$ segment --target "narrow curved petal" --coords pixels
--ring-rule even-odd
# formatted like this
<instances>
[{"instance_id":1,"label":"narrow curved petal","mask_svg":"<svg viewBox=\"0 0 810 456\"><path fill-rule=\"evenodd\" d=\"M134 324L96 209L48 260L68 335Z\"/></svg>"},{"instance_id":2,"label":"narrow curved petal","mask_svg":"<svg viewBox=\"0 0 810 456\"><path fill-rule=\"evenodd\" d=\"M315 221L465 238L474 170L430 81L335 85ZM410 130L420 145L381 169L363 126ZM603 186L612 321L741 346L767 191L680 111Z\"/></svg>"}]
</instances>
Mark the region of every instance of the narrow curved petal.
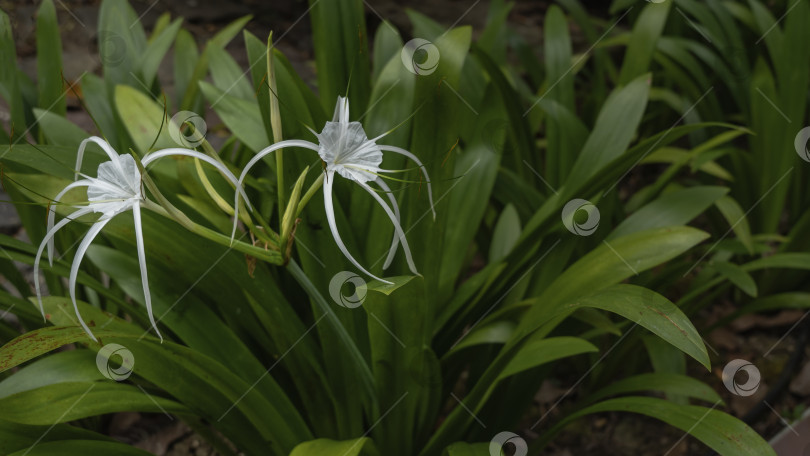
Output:
<instances>
[{"instance_id":1,"label":"narrow curved petal","mask_svg":"<svg viewBox=\"0 0 810 456\"><path fill-rule=\"evenodd\" d=\"M77 159L75 171L74 180L78 179L81 169L81 165L85 149L88 143L91 142L95 143L101 147L104 151L116 165L123 175L123 171L118 163L118 155L110 145L104 139L94 136L92 136L82 141L80 144L77 155Z\"/></svg>"},{"instance_id":2,"label":"narrow curved petal","mask_svg":"<svg viewBox=\"0 0 810 456\"><path fill-rule=\"evenodd\" d=\"M147 272L142 226L140 204L136 202L133 206L133 213L135 232L137 251L143 288L145 303L150 323L162 342L163 338L157 327L153 312Z\"/></svg>"},{"instance_id":3,"label":"narrow curved petal","mask_svg":"<svg viewBox=\"0 0 810 456\"><path fill-rule=\"evenodd\" d=\"M93 341L97 342L97 340L83 320L79 311L76 299L76 284L79 268L82 260L91 243L108 222L112 219L107 218L98 221L92 225L77 249L72 265L69 278L69 291L70 295L78 321L82 327Z\"/></svg>"},{"instance_id":4,"label":"narrow curved petal","mask_svg":"<svg viewBox=\"0 0 810 456\"><path fill-rule=\"evenodd\" d=\"M49 226L46 234L39 246L34 263L34 284L40 310L44 319L44 309L42 301L39 277L39 265L43 251L46 245L51 249L54 235L63 227L73 220L93 212L91 208L82 208L67 216L54 226Z\"/></svg>"},{"instance_id":5,"label":"narrow curved petal","mask_svg":"<svg viewBox=\"0 0 810 456\"><path fill-rule=\"evenodd\" d=\"M427 182L428 194L430 204L434 219L435 221L436 215L433 199L432 192L431 182L425 166L422 163L414 154L404 149L395 146L380 144L379 148L384 151L388 151L404 155L413 161L420 167Z\"/></svg>"},{"instance_id":6,"label":"narrow curved petal","mask_svg":"<svg viewBox=\"0 0 810 456\"><path fill-rule=\"evenodd\" d=\"M380 188L387 194L392 206L398 222L401 221L400 211L396 199L392 193L390 187L385 183L383 179L379 178L375 180L375 181ZM383 270L387 269L392 262L399 244L399 238L395 231L389 252L383 266Z\"/></svg>"},{"instance_id":7,"label":"narrow curved petal","mask_svg":"<svg viewBox=\"0 0 810 456\"><path fill-rule=\"evenodd\" d=\"M339 96L333 116L332 122L349 123L349 106L347 98Z\"/></svg>"},{"instance_id":8,"label":"narrow curved petal","mask_svg":"<svg viewBox=\"0 0 810 456\"><path fill-rule=\"evenodd\" d=\"M71 189L79 187L85 187L91 185L91 181L87 179L83 179L69 184L56 195L52 202L59 202L64 195ZM47 231L48 232L53 228L55 220L55 210L51 204L48 208ZM54 246L53 237L47 242L47 250L49 263L52 267L52 262Z\"/></svg>"},{"instance_id":9,"label":"narrow curved petal","mask_svg":"<svg viewBox=\"0 0 810 456\"><path fill-rule=\"evenodd\" d=\"M250 209L251 205L243 189L233 173L229 170L221 163L209 156L193 150L178 148L169 148L149 154L143 158L142 163L144 167L155 160L169 156L187 156L199 159L208 163L213 166L230 180L235 186L238 194L241 194Z\"/></svg>"},{"instance_id":10,"label":"narrow curved petal","mask_svg":"<svg viewBox=\"0 0 810 456\"><path fill-rule=\"evenodd\" d=\"M252 167L260 160L269 154L279 149L291 147L297 147L306 148L318 152L318 147L316 144L303 140L286 140L274 144L258 152L248 163L244 168L238 180L237 185L241 188L244 179ZM234 213L234 219L231 239L231 243L233 243L237 226L238 220L239 197L240 193L235 194Z\"/></svg>"},{"instance_id":11,"label":"narrow curved petal","mask_svg":"<svg viewBox=\"0 0 810 456\"><path fill-rule=\"evenodd\" d=\"M372 274L360 265L352 256L342 241L338 232L335 220L335 216L332 197L332 189L334 181L334 172L329 172L323 184L324 194L324 207L328 223L334 239L339 249L352 264L364 273L369 276L380 281L389 284L393 282L387 281Z\"/></svg>"},{"instance_id":12,"label":"narrow curved petal","mask_svg":"<svg viewBox=\"0 0 810 456\"><path fill-rule=\"evenodd\" d=\"M382 199L371 187L366 184L361 182L356 182L364 189L381 205L388 215L402 244L403 248L409 268L413 273L419 275L414 264L406 237L396 216L394 213Z\"/></svg>"}]
</instances>

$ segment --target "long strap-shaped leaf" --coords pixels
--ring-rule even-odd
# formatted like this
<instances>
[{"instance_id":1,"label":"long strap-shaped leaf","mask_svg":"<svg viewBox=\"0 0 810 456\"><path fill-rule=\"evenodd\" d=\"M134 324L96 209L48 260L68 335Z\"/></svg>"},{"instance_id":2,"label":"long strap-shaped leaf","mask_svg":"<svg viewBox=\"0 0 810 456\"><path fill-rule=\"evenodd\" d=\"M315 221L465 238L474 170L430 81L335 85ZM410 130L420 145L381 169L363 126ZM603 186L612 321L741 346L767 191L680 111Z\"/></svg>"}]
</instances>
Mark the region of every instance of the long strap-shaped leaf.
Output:
<instances>
[{"instance_id":1,"label":"long strap-shaped leaf","mask_svg":"<svg viewBox=\"0 0 810 456\"><path fill-rule=\"evenodd\" d=\"M328 303L315 286L300 267L294 260L290 260L287 270L288 269L296 280L304 289L310 297L323 312L349 354L354 363L356 373L364 393L370 402L369 404L371 415L376 417L379 413L379 404L376 396L373 375L362 354Z\"/></svg>"}]
</instances>

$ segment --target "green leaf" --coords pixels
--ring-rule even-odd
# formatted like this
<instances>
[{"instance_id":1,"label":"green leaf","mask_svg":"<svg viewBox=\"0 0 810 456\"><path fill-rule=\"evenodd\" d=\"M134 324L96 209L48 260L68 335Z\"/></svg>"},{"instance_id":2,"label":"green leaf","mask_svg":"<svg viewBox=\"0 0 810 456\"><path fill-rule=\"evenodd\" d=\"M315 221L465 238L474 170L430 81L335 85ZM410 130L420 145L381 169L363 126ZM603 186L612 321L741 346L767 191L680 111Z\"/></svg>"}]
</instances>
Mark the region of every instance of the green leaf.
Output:
<instances>
[{"instance_id":1,"label":"green leaf","mask_svg":"<svg viewBox=\"0 0 810 456\"><path fill-rule=\"evenodd\" d=\"M186 30L181 28L178 32L175 44L173 68L174 72L175 96L175 106L182 106L183 97L187 90L199 58L199 51L196 43L192 35Z\"/></svg>"},{"instance_id":2,"label":"green leaf","mask_svg":"<svg viewBox=\"0 0 810 456\"><path fill-rule=\"evenodd\" d=\"M64 441L58 443L95 440L112 443L112 438L78 427L61 424L46 426L39 426L25 425L0 419L0 454L7 455L17 452L28 451L52 441ZM125 452L127 448L133 448L127 445L119 444ZM56 453L63 454L58 450L50 449ZM43 452L38 454L55 454ZM116 450L115 454L119 454Z\"/></svg>"},{"instance_id":3,"label":"green leaf","mask_svg":"<svg viewBox=\"0 0 810 456\"><path fill-rule=\"evenodd\" d=\"M489 255L489 263L495 263L503 259L511 250L517 242L520 236L521 230L520 220L516 209L513 204L508 204L504 209L499 217L494 229L490 246Z\"/></svg>"},{"instance_id":4,"label":"green leaf","mask_svg":"<svg viewBox=\"0 0 810 456\"><path fill-rule=\"evenodd\" d=\"M0 97L2 97L10 108L11 121L15 127L15 131L20 132L24 131L26 126L24 102L18 81L18 77L16 47L13 37L13 33L10 21L8 16L4 11L0 10ZM5 131L1 134L5 135Z\"/></svg>"},{"instance_id":5,"label":"green leaf","mask_svg":"<svg viewBox=\"0 0 810 456\"><path fill-rule=\"evenodd\" d=\"M712 186L698 186L675 191L665 194L632 214L618 225L607 238L608 241L633 233L649 229L680 225L684 225L703 212L716 201L728 192L728 188Z\"/></svg>"},{"instance_id":6,"label":"green leaf","mask_svg":"<svg viewBox=\"0 0 810 456\"><path fill-rule=\"evenodd\" d=\"M636 274L665 262L683 253L708 237L708 233L689 227L673 227L649 230L622 237L600 245L560 274L544 292L531 301L542 304L532 306L520 323L516 337L522 337L547 322L564 304L572 302L585 295L620 282Z\"/></svg>"},{"instance_id":7,"label":"green leaf","mask_svg":"<svg viewBox=\"0 0 810 456\"><path fill-rule=\"evenodd\" d=\"M119 129L120 123L117 119L112 103L110 102L111 90L106 81L92 73L85 73L80 82L85 105L95 121L101 137L105 138L114 148L124 145L124 131Z\"/></svg>"},{"instance_id":8,"label":"green leaf","mask_svg":"<svg viewBox=\"0 0 810 456\"><path fill-rule=\"evenodd\" d=\"M159 66L172 43L175 39L182 23L182 19L178 18L160 32L157 36L153 36L143 53L140 56L136 65L139 70L142 77L142 81L147 87L151 87L157 74Z\"/></svg>"},{"instance_id":9,"label":"green leaf","mask_svg":"<svg viewBox=\"0 0 810 456\"><path fill-rule=\"evenodd\" d=\"M125 346L135 359L133 374L148 381L210 422L217 422L219 431L250 453L266 453L268 447L276 449L272 454L287 454L298 442L313 438L297 409L272 377L253 372L250 378L242 378L235 372L205 354L167 340L161 343L155 338L144 334L142 329L85 303L78 301L80 312L97 337L106 344L117 343ZM51 297L43 300L52 322L59 325L75 324L71 300L64 298ZM90 342L79 326L66 328L82 331L81 341ZM101 349L101 344L88 343L88 347L94 350ZM251 386L253 379L262 379L261 385ZM49 347L32 347L38 354ZM0 363L3 359L4 348L0 348Z\"/></svg>"},{"instance_id":10,"label":"green leaf","mask_svg":"<svg viewBox=\"0 0 810 456\"><path fill-rule=\"evenodd\" d=\"M752 261L742 266L744 270L749 271L772 268L780 268L806 270L810 270L810 254L806 253L792 252L786 252L784 253L779 253Z\"/></svg>"},{"instance_id":11,"label":"green leaf","mask_svg":"<svg viewBox=\"0 0 810 456\"><path fill-rule=\"evenodd\" d=\"M757 286L752 276L746 272L743 268L738 265L729 262L721 261L713 261L710 265L722 275L745 293L752 297L757 297Z\"/></svg>"},{"instance_id":12,"label":"green leaf","mask_svg":"<svg viewBox=\"0 0 810 456\"><path fill-rule=\"evenodd\" d=\"M366 288L373 291L379 292L389 297L394 291L410 282L416 276L397 276L395 277L387 277L386 280L394 283L388 284L377 280L373 280L367 283Z\"/></svg>"},{"instance_id":13,"label":"green leaf","mask_svg":"<svg viewBox=\"0 0 810 456\"><path fill-rule=\"evenodd\" d=\"M490 452L488 443L480 443L472 444L464 442L456 442L447 447L445 451L445 456L493 456Z\"/></svg>"},{"instance_id":14,"label":"green leaf","mask_svg":"<svg viewBox=\"0 0 810 456\"><path fill-rule=\"evenodd\" d=\"M565 184L565 191L560 191L562 200L566 200L576 195L570 194L571 188L585 181L613 160L625 153L639 125L647 104L651 80L649 73L638 77L624 86L614 90L607 99L599 113L594 127L577 159Z\"/></svg>"},{"instance_id":15,"label":"green leaf","mask_svg":"<svg viewBox=\"0 0 810 456\"><path fill-rule=\"evenodd\" d=\"M64 117L57 114L51 111L46 111L38 108L34 108L33 112L38 121L40 128L48 143L55 145L78 149L79 144L90 135L75 124Z\"/></svg>"},{"instance_id":16,"label":"green leaf","mask_svg":"<svg viewBox=\"0 0 810 456\"><path fill-rule=\"evenodd\" d=\"M632 376L615 382L589 396L582 401L587 405L612 396L647 391L653 391L699 399L711 403L723 403L721 397L708 385L698 380L685 375L666 373L648 373Z\"/></svg>"},{"instance_id":17,"label":"green leaf","mask_svg":"<svg viewBox=\"0 0 810 456\"><path fill-rule=\"evenodd\" d=\"M322 105L327 111L331 111L339 95L348 96L352 109L365 110L368 104L368 96L370 92L370 69L364 4L359 0L321 2L317 0L309 0L310 8L309 12L317 71L318 85Z\"/></svg>"},{"instance_id":18,"label":"green leaf","mask_svg":"<svg viewBox=\"0 0 810 456\"><path fill-rule=\"evenodd\" d=\"M625 397L605 401L586 408L568 416L550 430L541 442L545 444L554 434L572 421L588 414L606 412L633 412L654 418L687 432L723 456L777 456L774 451L767 442L745 423L725 413L714 409L699 406L674 404L666 400L646 397Z\"/></svg>"},{"instance_id":19,"label":"green leaf","mask_svg":"<svg viewBox=\"0 0 810 456\"><path fill-rule=\"evenodd\" d=\"M146 48L146 37L138 16L126 0L107 0L102 3L99 11L98 34L99 53L103 66L104 78L109 85L126 84L139 85L133 73L139 69L135 66Z\"/></svg>"},{"instance_id":20,"label":"green leaf","mask_svg":"<svg viewBox=\"0 0 810 456\"><path fill-rule=\"evenodd\" d=\"M134 411L139 412L188 414L189 409L178 403L153 394L147 394L137 387L110 380L102 382L62 382L14 394L0 399L0 405L4 410L4 419L24 424L43 425L66 422L109 413Z\"/></svg>"},{"instance_id":21,"label":"green leaf","mask_svg":"<svg viewBox=\"0 0 810 456\"><path fill-rule=\"evenodd\" d=\"M58 352L42 358L24 367L0 383L0 398L4 398L13 394L63 382L83 382L88 383L94 381L105 380L105 378L97 368L95 364L95 355L89 350L69 350ZM29 307L31 303L26 303Z\"/></svg>"},{"instance_id":22,"label":"green leaf","mask_svg":"<svg viewBox=\"0 0 810 456\"><path fill-rule=\"evenodd\" d=\"M656 43L661 34L666 23L672 1L653 2L646 5L637 19L634 26L619 78L619 83L623 85L640 76L649 70L651 60L656 48Z\"/></svg>"},{"instance_id":23,"label":"green leaf","mask_svg":"<svg viewBox=\"0 0 810 456\"><path fill-rule=\"evenodd\" d=\"M30 331L18 337L0 348L0 372L4 371L70 343L88 340L88 336L80 326L56 326L42 328ZM112 335L122 335L103 330L97 330L94 335L101 337Z\"/></svg>"},{"instance_id":24,"label":"green leaf","mask_svg":"<svg viewBox=\"0 0 810 456\"><path fill-rule=\"evenodd\" d=\"M233 134L243 142L246 146L255 151L259 151L269 145L262 120L260 109L255 99L249 100L235 97L204 81L200 81L199 85L205 98L213 105L214 109Z\"/></svg>"},{"instance_id":25,"label":"green leaf","mask_svg":"<svg viewBox=\"0 0 810 456\"><path fill-rule=\"evenodd\" d=\"M584 307L592 307L616 313L644 327L692 357L710 370L711 366L707 351L700 335L689 320L680 309L667 299L651 290L646 288L633 285L619 284L571 302L564 306L565 311L575 310Z\"/></svg>"},{"instance_id":26,"label":"green leaf","mask_svg":"<svg viewBox=\"0 0 810 456\"><path fill-rule=\"evenodd\" d=\"M550 103L555 103L565 110L574 110L574 84L575 76L571 74L572 60L572 46L567 20L560 7L553 4L547 12L545 19L544 41L545 59L547 70L545 86L548 91L541 96ZM546 163L550 185L555 188L564 182L580 150L582 137L577 136L577 132L554 119L547 123L547 129L548 149L546 159Z\"/></svg>"},{"instance_id":27,"label":"green leaf","mask_svg":"<svg viewBox=\"0 0 810 456\"><path fill-rule=\"evenodd\" d=\"M749 253L753 254L753 241L749 224L746 215L736 200L730 196L726 196L717 200L715 204L729 224L731 230L733 230L740 242L745 246Z\"/></svg>"},{"instance_id":28,"label":"green leaf","mask_svg":"<svg viewBox=\"0 0 810 456\"><path fill-rule=\"evenodd\" d=\"M476 329L467 335L456 345L452 349L449 353L454 353L466 347L481 344L505 344L511 337L516 325L510 321L497 321Z\"/></svg>"},{"instance_id":29,"label":"green leaf","mask_svg":"<svg viewBox=\"0 0 810 456\"><path fill-rule=\"evenodd\" d=\"M325 439L319 439L298 444L289 456L379 456L379 454L374 446L373 442L367 436L352 440L340 441Z\"/></svg>"},{"instance_id":30,"label":"green leaf","mask_svg":"<svg viewBox=\"0 0 810 456\"><path fill-rule=\"evenodd\" d=\"M194 68L185 84L186 90L181 99L180 109L185 110L189 110L194 109L197 103L198 97L199 82L206 76L208 65L208 50L212 48L224 48L244 27L252 18L252 15L247 15L231 22L217 33L214 37L209 40L204 51L199 59L194 58L195 64Z\"/></svg>"},{"instance_id":31,"label":"green leaf","mask_svg":"<svg viewBox=\"0 0 810 456\"><path fill-rule=\"evenodd\" d=\"M39 106L47 110L63 116L67 110L63 92L61 42L54 4L51 0L44 0L40 6L36 15L37 22L36 29L37 57L37 73L39 93Z\"/></svg>"},{"instance_id":32,"label":"green leaf","mask_svg":"<svg viewBox=\"0 0 810 456\"><path fill-rule=\"evenodd\" d=\"M250 83L250 79L245 77L245 73L227 51L222 48L212 47L207 50L209 61L209 68L215 86L223 92L238 98L254 101L256 97Z\"/></svg>"},{"instance_id":33,"label":"green leaf","mask_svg":"<svg viewBox=\"0 0 810 456\"><path fill-rule=\"evenodd\" d=\"M509 362L500 374L496 381L502 380L523 371L560 359L571 357L579 354L599 351L596 347L589 342L575 337L554 337L550 338L530 339L524 344Z\"/></svg>"},{"instance_id":34,"label":"green leaf","mask_svg":"<svg viewBox=\"0 0 810 456\"><path fill-rule=\"evenodd\" d=\"M178 146L171 138L168 127L164 121L164 111L153 99L134 88L124 85L116 85L115 90L115 106L120 117L126 120L124 124L134 144L136 151L142 155L148 152L153 143L155 149L174 147ZM117 151L122 154L127 151Z\"/></svg>"},{"instance_id":35,"label":"green leaf","mask_svg":"<svg viewBox=\"0 0 810 456\"><path fill-rule=\"evenodd\" d=\"M379 80L384 67L392 60L398 59L403 45L402 39L399 33L390 22L384 20L380 24L377 29L374 39L373 54L373 68L372 72L374 79Z\"/></svg>"}]
</instances>

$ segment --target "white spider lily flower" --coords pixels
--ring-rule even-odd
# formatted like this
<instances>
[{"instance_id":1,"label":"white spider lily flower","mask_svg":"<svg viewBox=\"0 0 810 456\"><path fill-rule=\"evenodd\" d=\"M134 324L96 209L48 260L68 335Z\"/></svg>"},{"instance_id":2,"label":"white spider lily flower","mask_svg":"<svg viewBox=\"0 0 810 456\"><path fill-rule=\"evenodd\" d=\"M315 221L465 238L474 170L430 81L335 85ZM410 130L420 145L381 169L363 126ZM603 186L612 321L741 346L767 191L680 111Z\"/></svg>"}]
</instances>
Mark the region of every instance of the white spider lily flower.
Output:
<instances>
[{"instance_id":1,"label":"white spider lily flower","mask_svg":"<svg viewBox=\"0 0 810 456\"><path fill-rule=\"evenodd\" d=\"M299 147L316 151L325 165L326 178L323 185L325 210L328 223L334 239L339 249L350 262L365 274L384 283L392 283L370 273L351 255L341 239L336 224L332 196L335 173L356 183L370 194L383 208L393 224L395 231L390 249L382 269L387 269L390 265L401 241L409 269L415 274L419 274L415 267L405 234L401 226L399 207L390 189L379 174L398 171L380 169L383 158L383 151L391 152L405 156L416 163L421 169L427 183L429 201L435 220L436 215L433 202L431 183L426 168L414 154L401 148L377 143L385 134L372 139L368 138L360 122L349 122L349 104L346 98L339 96L332 122L327 122L320 134L313 132L318 139L318 144L302 140L288 140L279 142L262 150L251 159L244 169L239 179L240 185L252 166L267 155L279 149L293 147ZM368 183L373 183L389 196L390 207ZM231 240L235 235L237 217L235 217ZM238 210L239 195L237 193L235 206Z\"/></svg>"},{"instance_id":2,"label":"white spider lily flower","mask_svg":"<svg viewBox=\"0 0 810 456\"><path fill-rule=\"evenodd\" d=\"M39 264L43 251L47 245L49 262L52 266L53 260L54 238L56 232L70 222L88 214L97 213L102 214L92 225L78 247L72 263L69 278L69 293L80 324L92 340L98 341L80 316L75 292L78 273L81 262L91 243L111 219L122 212L132 210L133 215L137 250L145 302L149 319L158 336L162 339L154 318L147 274L141 217L141 205L147 201L142 188L142 176L134 158L127 154L119 154L103 139L91 136L80 144L77 156L75 180L81 175L83 179L74 181L57 194L54 201L58 202L68 191L80 187L87 187L88 204L74 207L79 209L54 225L55 211L52 204L48 209L47 233L39 246L34 263L35 288L40 309L44 317L44 311L39 280ZM231 181L250 205L242 189L237 184L237 179L224 165L201 153L182 149L168 149L145 155L141 162L144 167L157 159L172 155L183 155L197 158L213 165ZM80 173L84 150L90 142L98 144L111 160L99 165L95 179Z\"/></svg>"}]
</instances>

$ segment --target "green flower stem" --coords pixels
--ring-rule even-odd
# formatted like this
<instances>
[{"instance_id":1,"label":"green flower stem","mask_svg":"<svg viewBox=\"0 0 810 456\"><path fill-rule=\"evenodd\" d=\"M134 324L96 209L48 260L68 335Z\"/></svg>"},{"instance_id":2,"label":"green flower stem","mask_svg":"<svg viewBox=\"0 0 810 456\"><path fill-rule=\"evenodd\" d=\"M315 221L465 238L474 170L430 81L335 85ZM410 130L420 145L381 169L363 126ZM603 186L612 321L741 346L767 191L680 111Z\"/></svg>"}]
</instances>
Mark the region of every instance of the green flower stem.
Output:
<instances>
[{"instance_id":1,"label":"green flower stem","mask_svg":"<svg viewBox=\"0 0 810 456\"><path fill-rule=\"evenodd\" d=\"M159 190L150 176L146 173L140 160L135 159L144 184L158 201L157 203L144 199L143 207L174 220L190 231L203 237L270 263L280 265L284 264L284 260L275 242L267 242L275 248L266 249L236 240L232 242L229 236L224 235L194 222L172 204Z\"/></svg>"},{"instance_id":2,"label":"green flower stem","mask_svg":"<svg viewBox=\"0 0 810 456\"><path fill-rule=\"evenodd\" d=\"M325 174L321 173L318 178L314 181L303 197L300 200L297 209L296 214L296 218L300 215L304 208L317 191L322 187L324 179Z\"/></svg>"},{"instance_id":3,"label":"green flower stem","mask_svg":"<svg viewBox=\"0 0 810 456\"><path fill-rule=\"evenodd\" d=\"M273 244L277 243L278 239L278 235L264 223L260 222L264 230L257 230L251 229L254 225L249 212L246 207L245 202L240 199L239 216L240 219L260 241ZM200 178L206 191L222 210L230 215L233 215L233 210L215 190L197 164L197 171ZM213 147L198 131L194 130L192 133L194 142L200 142L204 152L208 155L233 171L234 169L224 162ZM192 128L194 124L190 124Z\"/></svg>"},{"instance_id":4,"label":"green flower stem","mask_svg":"<svg viewBox=\"0 0 810 456\"><path fill-rule=\"evenodd\" d=\"M178 222L186 229L205 238L213 241L272 264L281 265L284 263L281 253L278 250L266 249L237 240L234 240L232 245L229 237L201 225L195 223L174 207L168 210L161 204L146 200L143 204L143 207Z\"/></svg>"},{"instance_id":5,"label":"green flower stem","mask_svg":"<svg viewBox=\"0 0 810 456\"><path fill-rule=\"evenodd\" d=\"M270 119L274 142L277 143L283 140L280 112L277 94L277 86L273 61L273 46L272 41L273 33L271 32L268 37L267 42L267 74L269 85L268 98L269 96ZM278 212L280 219L285 212L285 195L284 180L283 149L280 149L275 152L276 163L277 183ZM283 227L278 230L283 232Z\"/></svg>"}]
</instances>

